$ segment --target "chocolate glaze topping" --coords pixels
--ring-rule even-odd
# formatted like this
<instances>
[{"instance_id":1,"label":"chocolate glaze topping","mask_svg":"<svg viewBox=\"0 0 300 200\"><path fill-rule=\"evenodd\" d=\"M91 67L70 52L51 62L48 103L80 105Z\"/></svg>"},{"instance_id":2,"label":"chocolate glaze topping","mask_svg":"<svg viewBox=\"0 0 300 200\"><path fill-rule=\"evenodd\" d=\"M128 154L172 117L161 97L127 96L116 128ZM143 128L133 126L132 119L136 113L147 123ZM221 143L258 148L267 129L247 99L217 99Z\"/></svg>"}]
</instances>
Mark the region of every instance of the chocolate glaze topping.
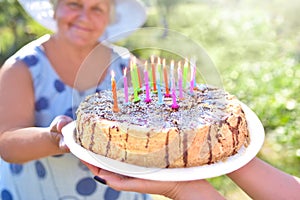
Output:
<instances>
[{"instance_id":1,"label":"chocolate glaze topping","mask_svg":"<svg viewBox=\"0 0 300 200\"><path fill-rule=\"evenodd\" d=\"M151 99L150 103L145 102L145 90L142 88L139 96L142 100L136 103L132 102L127 104L124 103L124 94L123 90L118 90L118 103L120 112L113 112L113 103L112 92L108 90L93 95L86 99L87 104L83 110L88 113L97 116L101 119L104 119L121 122L148 128L155 127L167 128L176 127L179 129L192 129L200 125L210 123L215 124L225 120L230 112L230 107L227 100L231 99L233 96L221 89L205 85L199 85L193 89L200 92L195 92L193 96L186 93L184 95L184 99L181 100L177 98L177 102L179 106L178 110L171 109L172 102L172 98L164 98L164 104L161 105L157 103L158 101L157 95L152 93Z\"/></svg>"}]
</instances>

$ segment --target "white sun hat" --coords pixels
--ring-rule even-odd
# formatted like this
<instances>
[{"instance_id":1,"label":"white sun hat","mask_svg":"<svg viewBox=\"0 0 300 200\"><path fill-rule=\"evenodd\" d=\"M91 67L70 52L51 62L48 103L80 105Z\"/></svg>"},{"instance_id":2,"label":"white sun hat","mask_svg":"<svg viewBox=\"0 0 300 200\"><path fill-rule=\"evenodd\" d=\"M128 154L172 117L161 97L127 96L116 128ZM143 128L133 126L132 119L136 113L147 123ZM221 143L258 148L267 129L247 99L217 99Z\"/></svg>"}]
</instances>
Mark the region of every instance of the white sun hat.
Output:
<instances>
[{"instance_id":1,"label":"white sun hat","mask_svg":"<svg viewBox=\"0 0 300 200\"><path fill-rule=\"evenodd\" d=\"M105 41L114 42L124 38L128 36L144 24L147 18L146 10L143 4L136 0L115 0L115 14L113 22L106 27L106 32L98 40ZM53 6L50 2L50 0L18 0L27 13L36 21L46 28L54 32L57 30L56 22L53 17L54 12L53 10Z\"/></svg>"}]
</instances>

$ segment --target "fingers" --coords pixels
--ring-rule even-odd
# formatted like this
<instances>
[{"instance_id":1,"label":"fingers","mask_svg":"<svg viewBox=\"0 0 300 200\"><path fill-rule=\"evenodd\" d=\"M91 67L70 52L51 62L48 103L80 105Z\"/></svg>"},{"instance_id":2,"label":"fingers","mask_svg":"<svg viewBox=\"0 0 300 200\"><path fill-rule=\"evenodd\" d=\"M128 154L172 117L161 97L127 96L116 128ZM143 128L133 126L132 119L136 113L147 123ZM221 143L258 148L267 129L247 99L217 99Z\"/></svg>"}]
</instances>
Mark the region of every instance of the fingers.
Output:
<instances>
[{"instance_id":1,"label":"fingers","mask_svg":"<svg viewBox=\"0 0 300 200\"><path fill-rule=\"evenodd\" d=\"M73 119L67 116L62 116L61 120L58 121L57 125L57 129L60 133L62 129L65 125L66 125L73 121Z\"/></svg>"},{"instance_id":2,"label":"fingers","mask_svg":"<svg viewBox=\"0 0 300 200\"><path fill-rule=\"evenodd\" d=\"M67 116L62 115L58 116L54 119L49 127L50 129L50 135L52 139L52 140L58 147L60 151L60 153L69 153L70 151L68 147L67 146L64 141L63 136L61 133L62 129L64 126L72 121L72 118L71 118Z\"/></svg>"},{"instance_id":3,"label":"fingers","mask_svg":"<svg viewBox=\"0 0 300 200\"><path fill-rule=\"evenodd\" d=\"M53 132L59 132L59 134L64 126L72 121L73 121L73 119L69 117L64 115L59 115L61 116L57 116L52 122L50 126L50 130Z\"/></svg>"},{"instance_id":4,"label":"fingers","mask_svg":"<svg viewBox=\"0 0 300 200\"><path fill-rule=\"evenodd\" d=\"M101 169L97 167L86 162L82 160L80 161L88 167L88 168L94 175L98 175L100 170Z\"/></svg>"},{"instance_id":5,"label":"fingers","mask_svg":"<svg viewBox=\"0 0 300 200\"><path fill-rule=\"evenodd\" d=\"M177 182L166 182L134 178L118 174L99 168L86 162L82 160L80 161L87 166L91 172L95 175L94 179L100 183L102 184L106 184L113 188L113 189L123 191L131 191L143 193L158 194L162 195L169 196L179 183Z\"/></svg>"},{"instance_id":6,"label":"fingers","mask_svg":"<svg viewBox=\"0 0 300 200\"><path fill-rule=\"evenodd\" d=\"M139 183L131 183L129 188L127 185L128 182L131 182L131 178L129 177L124 176L111 172L108 171L97 167L82 160L81 161L82 163L86 165L91 172L95 175L95 180L96 180L101 183L103 184L103 182L104 182L112 187L117 190L123 190L130 191L132 188L137 189L133 187L135 184L139 185ZM101 179L105 181L98 181L100 179L98 177Z\"/></svg>"},{"instance_id":7,"label":"fingers","mask_svg":"<svg viewBox=\"0 0 300 200\"><path fill-rule=\"evenodd\" d=\"M64 139L62 135L60 133L59 147L64 153L69 153L70 151L69 147L68 147L64 141Z\"/></svg>"},{"instance_id":8,"label":"fingers","mask_svg":"<svg viewBox=\"0 0 300 200\"><path fill-rule=\"evenodd\" d=\"M170 191L176 186L177 182L166 182L150 180L140 179L117 174L103 169L102 169L98 171L98 176L105 180L106 184L115 189L116 190L129 191L133 191L142 193L157 194L165 195L166 194Z\"/></svg>"}]
</instances>

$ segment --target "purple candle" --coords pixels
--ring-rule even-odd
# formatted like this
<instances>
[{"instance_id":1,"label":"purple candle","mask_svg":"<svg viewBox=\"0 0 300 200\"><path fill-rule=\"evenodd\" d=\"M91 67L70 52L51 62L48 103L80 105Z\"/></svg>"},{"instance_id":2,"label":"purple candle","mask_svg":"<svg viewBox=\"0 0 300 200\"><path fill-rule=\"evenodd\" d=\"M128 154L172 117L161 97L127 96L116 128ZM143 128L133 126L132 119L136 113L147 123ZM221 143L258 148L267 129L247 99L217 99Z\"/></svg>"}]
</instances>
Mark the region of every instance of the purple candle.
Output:
<instances>
[{"instance_id":1,"label":"purple candle","mask_svg":"<svg viewBox=\"0 0 300 200\"><path fill-rule=\"evenodd\" d=\"M183 88L182 73L181 66L181 62L179 62L178 65L178 80L179 94L179 99L183 99Z\"/></svg>"},{"instance_id":2,"label":"purple candle","mask_svg":"<svg viewBox=\"0 0 300 200\"><path fill-rule=\"evenodd\" d=\"M145 102L147 103L151 102L150 95L149 80L147 65L147 61L145 62L144 75L144 79L146 90L146 97Z\"/></svg>"},{"instance_id":3,"label":"purple candle","mask_svg":"<svg viewBox=\"0 0 300 200\"><path fill-rule=\"evenodd\" d=\"M172 109L173 109L177 110L179 107L178 103L177 105L176 96L176 91L175 80L173 77L172 84L172 107L171 105Z\"/></svg>"}]
</instances>

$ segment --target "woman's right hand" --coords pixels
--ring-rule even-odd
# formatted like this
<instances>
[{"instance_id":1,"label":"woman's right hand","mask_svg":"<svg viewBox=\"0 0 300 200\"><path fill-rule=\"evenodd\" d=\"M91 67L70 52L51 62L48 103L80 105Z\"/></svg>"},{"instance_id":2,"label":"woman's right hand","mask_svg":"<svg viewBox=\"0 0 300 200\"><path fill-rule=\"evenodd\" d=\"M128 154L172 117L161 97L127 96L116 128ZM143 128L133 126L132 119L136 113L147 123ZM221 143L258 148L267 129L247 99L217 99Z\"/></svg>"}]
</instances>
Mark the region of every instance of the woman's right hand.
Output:
<instances>
[{"instance_id":1,"label":"woman's right hand","mask_svg":"<svg viewBox=\"0 0 300 200\"><path fill-rule=\"evenodd\" d=\"M50 134L51 138L56 145L57 145L61 152L59 153L66 153L70 152L69 148L66 146L62 133L62 128L69 123L73 121L73 119L69 117L64 115L59 115L61 116L57 116L51 123L49 127L50 129Z\"/></svg>"}]
</instances>

